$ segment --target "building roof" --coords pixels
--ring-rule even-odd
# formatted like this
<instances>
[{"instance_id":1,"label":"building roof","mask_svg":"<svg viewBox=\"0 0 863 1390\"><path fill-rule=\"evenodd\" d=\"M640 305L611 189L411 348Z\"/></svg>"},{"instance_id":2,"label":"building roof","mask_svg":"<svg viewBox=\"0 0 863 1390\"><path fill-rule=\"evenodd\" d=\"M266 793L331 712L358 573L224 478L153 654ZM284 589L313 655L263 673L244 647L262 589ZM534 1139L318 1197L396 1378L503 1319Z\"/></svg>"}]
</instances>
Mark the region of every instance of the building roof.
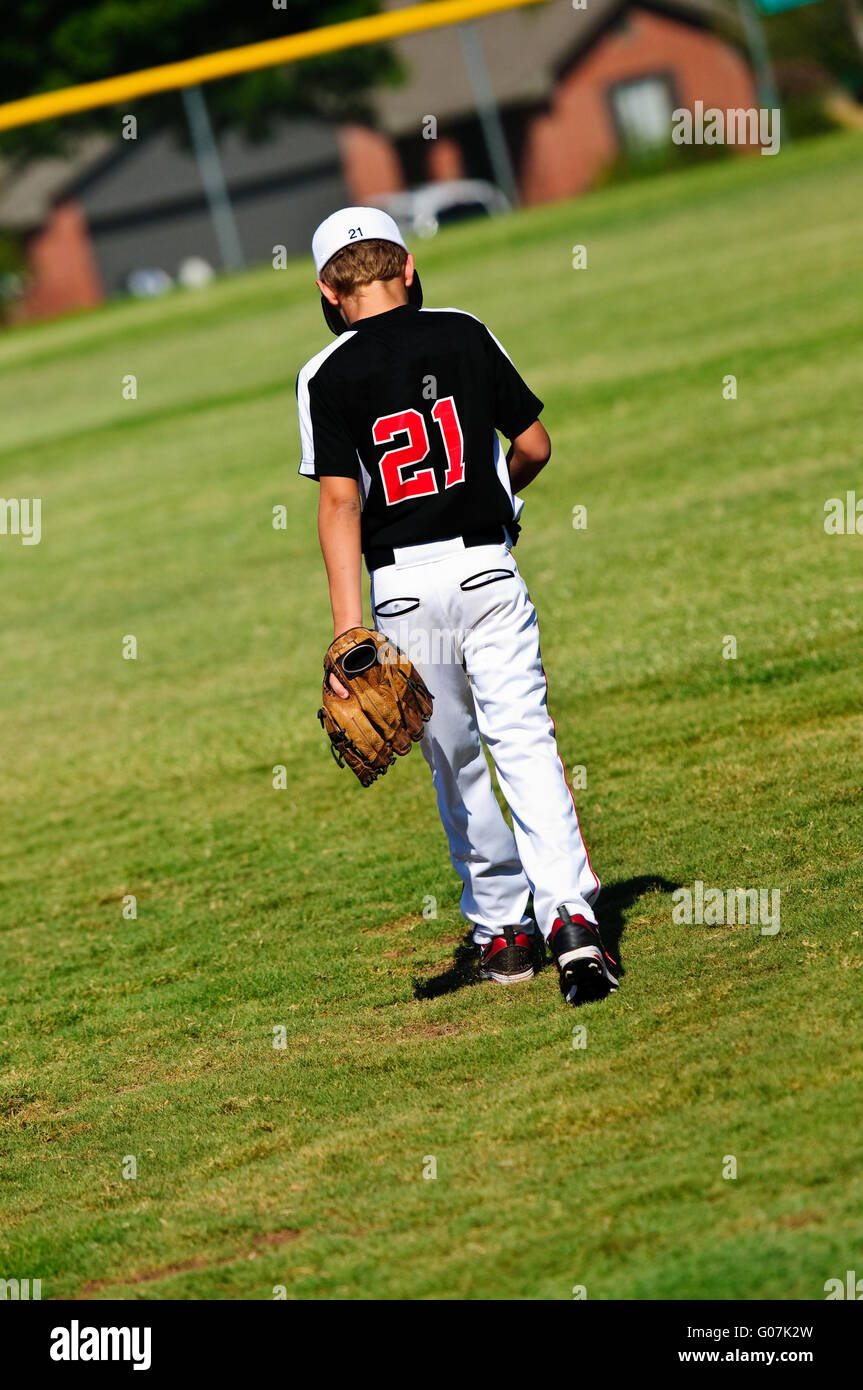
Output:
<instances>
[{"instance_id":1,"label":"building roof","mask_svg":"<svg viewBox=\"0 0 863 1390\"><path fill-rule=\"evenodd\" d=\"M42 224L54 200L67 185L102 159L116 144L114 137L103 134L92 134L74 142L65 154L24 160L0 161L0 227L15 231L25 231Z\"/></svg>"},{"instance_id":2,"label":"building roof","mask_svg":"<svg viewBox=\"0 0 863 1390\"><path fill-rule=\"evenodd\" d=\"M589 0L585 9L573 9L572 0L551 0L546 4L500 12L472 22L479 34L494 93L502 106L525 105L546 100L560 76L624 10L632 6L659 10L692 23L711 25L731 15L723 0ZM391 44L407 71L407 79L401 86L382 88L374 95L374 107L380 127L394 137L419 130L425 115L434 115L438 121L454 120L475 112L475 100L456 25L395 39ZM384 0L385 10L408 8L416 0Z\"/></svg>"},{"instance_id":3,"label":"building roof","mask_svg":"<svg viewBox=\"0 0 863 1390\"><path fill-rule=\"evenodd\" d=\"M202 197L201 179L192 151L178 145L170 132L159 131L128 143L118 135L96 134L74 143L66 154L0 165L0 227L25 233L42 225L56 202L66 195L86 201L89 219L133 215L180 203L194 203ZM277 123L270 139L256 144L245 141L238 133L228 131L219 144L224 175L233 195L247 189L340 167L336 130L329 122L303 117Z\"/></svg>"}]
</instances>

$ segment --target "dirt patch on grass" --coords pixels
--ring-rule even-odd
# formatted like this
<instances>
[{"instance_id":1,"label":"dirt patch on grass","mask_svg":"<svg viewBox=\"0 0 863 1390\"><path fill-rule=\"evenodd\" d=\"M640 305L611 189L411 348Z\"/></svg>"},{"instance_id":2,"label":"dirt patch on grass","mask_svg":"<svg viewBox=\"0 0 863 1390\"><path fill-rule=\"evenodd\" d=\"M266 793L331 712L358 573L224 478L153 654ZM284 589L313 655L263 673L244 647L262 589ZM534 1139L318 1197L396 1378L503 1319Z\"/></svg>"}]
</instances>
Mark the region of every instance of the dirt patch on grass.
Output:
<instances>
[{"instance_id":1,"label":"dirt patch on grass","mask_svg":"<svg viewBox=\"0 0 863 1390\"><path fill-rule=\"evenodd\" d=\"M786 1214L777 1218L776 1224L781 1227L792 1230L802 1229L823 1224L821 1213L811 1210L803 1210L798 1212Z\"/></svg>"},{"instance_id":2,"label":"dirt patch on grass","mask_svg":"<svg viewBox=\"0 0 863 1390\"><path fill-rule=\"evenodd\" d=\"M360 933L365 936L374 937L385 936L401 930L408 930L420 924L424 920L421 913L414 913L374 928L361 928Z\"/></svg>"},{"instance_id":3,"label":"dirt patch on grass","mask_svg":"<svg viewBox=\"0 0 863 1390\"><path fill-rule=\"evenodd\" d=\"M91 1281L83 1285L78 1294L72 1297L83 1299L94 1293L122 1285L138 1286L195 1270L223 1268L242 1260L252 1259L267 1249L278 1248L299 1238L303 1232L291 1228L276 1232L265 1233L257 1237L251 1249L213 1262L204 1253L187 1260L125 1276L119 1274L116 1278Z\"/></svg>"},{"instance_id":4,"label":"dirt patch on grass","mask_svg":"<svg viewBox=\"0 0 863 1390\"><path fill-rule=\"evenodd\" d=\"M422 1023L406 1024L400 1031L402 1036L411 1037L424 1037L429 1038L455 1035L463 1032L465 1028L474 1025L451 1023L427 1024Z\"/></svg>"}]
</instances>

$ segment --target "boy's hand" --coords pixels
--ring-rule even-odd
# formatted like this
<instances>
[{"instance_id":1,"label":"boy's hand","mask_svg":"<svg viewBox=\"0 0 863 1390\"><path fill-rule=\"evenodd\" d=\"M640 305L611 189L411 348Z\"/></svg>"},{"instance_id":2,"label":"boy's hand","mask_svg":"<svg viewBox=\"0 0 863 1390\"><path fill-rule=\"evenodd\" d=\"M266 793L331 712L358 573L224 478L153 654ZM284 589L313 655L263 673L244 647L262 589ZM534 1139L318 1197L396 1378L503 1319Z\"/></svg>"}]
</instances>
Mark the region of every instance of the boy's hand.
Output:
<instances>
[{"instance_id":1,"label":"boy's hand","mask_svg":"<svg viewBox=\"0 0 863 1390\"><path fill-rule=\"evenodd\" d=\"M329 688L342 699L350 699L350 693L344 685L333 672L328 679ZM354 623L350 623L334 632L334 640L350 629L362 626L361 614L359 620Z\"/></svg>"}]
</instances>

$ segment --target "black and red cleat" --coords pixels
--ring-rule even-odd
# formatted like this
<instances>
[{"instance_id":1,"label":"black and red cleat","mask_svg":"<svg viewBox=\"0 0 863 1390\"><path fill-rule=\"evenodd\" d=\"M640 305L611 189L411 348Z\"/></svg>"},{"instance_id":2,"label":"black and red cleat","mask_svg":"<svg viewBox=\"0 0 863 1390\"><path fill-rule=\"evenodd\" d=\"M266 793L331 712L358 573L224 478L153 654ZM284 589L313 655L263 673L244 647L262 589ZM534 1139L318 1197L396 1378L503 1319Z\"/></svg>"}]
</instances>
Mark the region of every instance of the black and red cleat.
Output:
<instances>
[{"instance_id":1,"label":"black and red cleat","mask_svg":"<svg viewBox=\"0 0 863 1390\"><path fill-rule=\"evenodd\" d=\"M618 988L617 964L604 948L597 926L580 916L572 917L561 904L552 927L549 943L559 970L561 990L567 1003L576 1004L603 998Z\"/></svg>"},{"instance_id":2,"label":"black and red cleat","mask_svg":"<svg viewBox=\"0 0 863 1390\"><path fill-rule=\"evenodd\" d=\"M502 934L480 947L479 980L489 980L502 984L520 983L531 979L535 974L530 937L515 926L507 926L502 929Z\"/></svg>"}]
</instances>

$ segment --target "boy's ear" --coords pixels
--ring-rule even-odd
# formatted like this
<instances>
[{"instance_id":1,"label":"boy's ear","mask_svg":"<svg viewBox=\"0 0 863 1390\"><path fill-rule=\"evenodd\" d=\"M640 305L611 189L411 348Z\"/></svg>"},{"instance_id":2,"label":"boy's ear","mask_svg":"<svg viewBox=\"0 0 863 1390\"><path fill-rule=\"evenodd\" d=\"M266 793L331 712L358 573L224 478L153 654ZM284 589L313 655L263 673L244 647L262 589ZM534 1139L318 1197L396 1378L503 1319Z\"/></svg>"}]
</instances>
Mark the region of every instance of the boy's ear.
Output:
<instances>
[{"instance_id":1,"label":"boy's ear","mask_svg":"<svg viewBox=\"0 0 863 1390\"><path fill-rule=\"evenodd\" d=\"M339 308L339 298L335 291L321 280L317 278L316 285L326 300L335 308Z\"/></svg>"},{"instance_id":2,"label":"boy's ear","mask_svg":"<svg viewBox=\"0 0 863 1390\"><path fill-rule=\"evenodd\" d=\"M409 288L413 282L415 271L415 264L413 255L409 253L406 259L404 270L404 282L406 287Z\"/></svg>"}]
</instances>

